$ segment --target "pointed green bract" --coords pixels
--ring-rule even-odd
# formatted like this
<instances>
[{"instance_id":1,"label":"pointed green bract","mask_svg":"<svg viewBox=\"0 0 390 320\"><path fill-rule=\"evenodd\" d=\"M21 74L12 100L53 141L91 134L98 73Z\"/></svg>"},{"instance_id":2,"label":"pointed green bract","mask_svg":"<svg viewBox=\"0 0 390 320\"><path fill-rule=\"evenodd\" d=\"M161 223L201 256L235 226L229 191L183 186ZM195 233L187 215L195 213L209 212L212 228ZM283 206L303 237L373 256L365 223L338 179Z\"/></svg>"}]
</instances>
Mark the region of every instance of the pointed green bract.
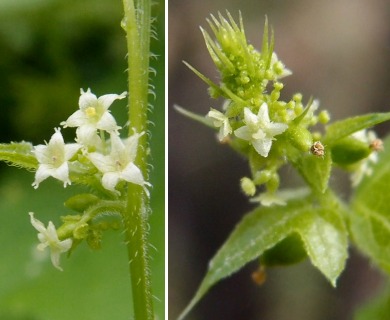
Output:
<instances>
[{"instance_id":1,"label":"pointed green bract","mask_svg":"<svg viewBox=\"0 0 390 320\"><path fill-rule=\"evenodd\" d=\"M377 264L388 273L390 273L390 204L389 200L390 180L390 136L384 141L384 151L379 154L379 161L376 165L372 167L373 172L370 176L366 176L356 189L351 202L354 210L349 216L351 223L351 228L352 236L357 246Z\"/></svg>"},{"instance_id":2,"label":"pointed green bract","mask_svg":"<svg viewBox=\"0 0 390 320\"><path fill-rule=\"evenodd\" d=\"M174 105L175 110L182 114L183 115L191 119L201 123L209 127L214 128L211 121L205 117L192 112L185 109L177 105Z\"/></svg>"},{"instance_id":3,"label":"pointed green bract","mask_svg":"<svg viewBox=\"0 0 390 320\"><path fill-rule=\"evenodd\" d=\"M287 237L293 234L298 234L302 241L305 249L314 266L318 268L333 285L344 267L347 256L347 234L340 215L341 207L331 194L327 194L327 200L318 204L309 197L299 201L290 201L287 206L263 207L255 210L245 216L232 233L228 239L211 261L206 275L194 297L178 319L183 319L212 286L222 279L229 276L243 267L249 262L261 256L266 250L271 248Z\"/></svg>"}]
</instances>

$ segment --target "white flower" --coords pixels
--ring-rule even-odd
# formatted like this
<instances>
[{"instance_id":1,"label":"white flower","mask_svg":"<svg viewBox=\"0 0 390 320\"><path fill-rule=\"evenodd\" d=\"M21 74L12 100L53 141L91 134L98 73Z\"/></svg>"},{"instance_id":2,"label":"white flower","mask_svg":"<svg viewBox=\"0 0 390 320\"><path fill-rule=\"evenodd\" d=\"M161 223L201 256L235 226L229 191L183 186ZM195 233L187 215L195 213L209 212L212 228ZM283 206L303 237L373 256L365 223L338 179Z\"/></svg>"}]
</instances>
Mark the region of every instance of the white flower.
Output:
<instances>
[{"instance_id":1,"label":"white flower","mask_svg":"<svg viewBox=\"0 0 390 320\"><path fill-rule=\"evenodd\" d=\"M120 179L122 180L142 186L149 185L144 179L141 170L133 163L136 157L139 137L141 137L143 133L140 134L136 133L122 142L119 136L115 134L111 134L111 150L109 155L104 155L94 152L87 155L90 160L96 167L99 171L103 173L102 182L103 187L118 194L115 188Z\"/></svg>"},{"instance_id":2,"label":"white flower","mask_svg":"<svg viewBox=\"0 0 390 320\"><path fill-rule=\"evenodd\" d=\"M260 202L263 206L267 206L278 205L285 206L288 201L300 199L309 195L311 190L307 188L297 188L295 189L291 189L279 190L275 192L265 191L267 192L262 193L257 196L250 199L251 202Z\"/></svg>"},{"instance_id":3,"label":"white flower","mask_svg":"<svg viewBox=\"0 0 390 320\"><path fill-rule=\"evenodd\" d=\"M232 129L229 122L229 118L227 117L221 112L215 109L211 108L212 109L208 112L207 117L211 119L215 127L220 128L218 136L219 140L221 141L229 135L232 131Z\"/></svg>"},{"instance_id":4,"label":"white flower","mask_svg":"<svg viewBox=\"0 0 390 320\"><path fill-rule=\"evenodd\" d=\"M355 166L354 170L351 175L352 186L355 187L360 183L365 176L370 176L373 171L371 165L377 163L378 157L377 150L373 149L373 150L368 157L362 160ZM377 137L374 131L364 129L359 131L351 135L358 140L363 142L370 146L376 141L380 141Z\"/></svg>"},{"instance_id":5,"label":"white flower","mask_svg":"<svg viewBox=\"0 0 390 320\"><path fill-rule=\"evenodd\" d=\"M34 184L32 184L34 188L38 188L40 182L51 176L64 182L64 188L67 184L71 184L69 176L68 160L77 152L80 147L80 145L74 143L72 144L65 144L59 128L56 128L48 144L35 146L33 151L39 163L39 166L36 172Z\"/></svg>"},{"instance_id":6,"label":"white flower","mask_svg":"<svg viewBox=\"0 0 390 320\"><path fill-rule=\"evenodd\" d=\"M292 74L292 72L291 70L286 68L284 64L279 60L275 52L273 52L271 58L271 65L274 70L277 74L276 78L279 79L283 78Z\"/></svg>"},{"instance_id":7,"label":"white flower","mask_svg":"<svg viewBox=\"0 0 390 320\"><path fill-rule=\"evenodd\" d=\"M287 124L281 123L275 123L271 122L268 113L268 105L265 103L263 103L260 108L258 112L257 116L251 112L249 108L244 108L244 122L246 125L241 127L234 131L235 135L239 138L249 141L260 155L264 157L267 157L272 145L272 140L275 140L274 136L278 135L284 132L288 128Z\"/></svg>"},{"instance_id":8,"label":"white flower","mask_svg":"<svg viewBox=\"0 0 390 320\"><path fill-rule=\"evenodd\" d=\"M120 95L114 94L110 94L104 95L98 98L93 94L89 88L85 93L81 88L81 95L79 99L79 109L74 113L65 121L60 124L66 127L78 127L77 132L78 142L84 144L88 144L92 139L96 139L95 134L97 129L106 131L110 133L115 132L117 135L120 128L116 123L115 118L110 114L108 109L115 100L125 98L128 92L124 92Z\"/></svg>"},{"instance_id":9,"label":"white flower","mask_svg":"<svg viewBox=\"0 0 390 320\"><path fill-rule=\"evenodd\" d=\"M282 206L286 205L286 201L276 193L272 192L266 192L261 194L256 197L251 199L251 202L260 202L263 206L282 205Z\"/></svg>"},{"instance_id":10,"label":"white flower","mask_svg":"<svg viewBox=\"0 0 390 320\"><path fill-rule=\"evenodd\" d=\"M44 225L41 221L34 218L34 212L29 212L31 223L35 229L39 232L38 234L38 238L41 243L37 247L38 250L42 251L49 246L51 250L51 259L53 266L62 271L63 271L59 264L60 260L60 254L69 251L72 245L72 239L67 239L60 241L58 237L56 229L53 223L50 220L46 229Z\"/></svg>"}]
</instances>

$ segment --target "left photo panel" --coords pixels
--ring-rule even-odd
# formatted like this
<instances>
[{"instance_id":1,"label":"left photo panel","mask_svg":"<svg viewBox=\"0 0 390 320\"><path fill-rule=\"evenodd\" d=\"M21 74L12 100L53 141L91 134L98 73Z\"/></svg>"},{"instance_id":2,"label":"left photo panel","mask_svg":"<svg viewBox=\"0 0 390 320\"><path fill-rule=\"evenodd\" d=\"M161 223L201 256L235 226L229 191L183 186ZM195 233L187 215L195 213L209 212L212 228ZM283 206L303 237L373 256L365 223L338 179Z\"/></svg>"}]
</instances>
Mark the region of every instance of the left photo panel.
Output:
<instances>
[{"instance_id":1,"label":"left photo panel","mask_svg":"<svg viewBox=\"0 0 390 320\"><path fill-rule=\"evenodd\" d=\"M79 1L57 0L2 0L0 4L0 218L1 229L0 268L0 319L49 319L62 320L77 319L90 320L165 319L165 45L165 0L123 0L85 0Z\"/></svg>"}]
</instances>

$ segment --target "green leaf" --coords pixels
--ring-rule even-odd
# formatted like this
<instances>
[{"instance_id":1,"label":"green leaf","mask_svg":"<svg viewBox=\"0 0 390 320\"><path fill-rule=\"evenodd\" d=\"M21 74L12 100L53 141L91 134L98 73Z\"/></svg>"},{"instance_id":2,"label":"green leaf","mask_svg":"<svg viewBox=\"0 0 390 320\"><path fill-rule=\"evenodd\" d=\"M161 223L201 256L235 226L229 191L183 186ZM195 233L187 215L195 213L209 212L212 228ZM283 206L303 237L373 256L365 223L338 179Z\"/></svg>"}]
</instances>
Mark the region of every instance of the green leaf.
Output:
<instances>
[{"instance_id":1,"label":"green leaf","mask_svg":"<svg viewBox=\"0 0 390 320\"><path fill-rule=\"evenodd\" d=\"M354 320L363 320L384 319L388 319L390 312L390 291L388 287L381 295L360 308L359 308L354 317Z\"/></svg>"},{"instance_id":2,"label":"green leaf","mask_svg":"<svg viewBox=\"0 0 390 320\"><path fill-rule=\"evenodd\" d=\"M390 203L389 199L390 181L390 136L384 141L384 151L379 154L379 160L377 164L372 167L373 171L372 175L364 178L356 190L351 201L354 211L349 216L351 223L351 230L353 238L357 246L377 264L387 272L390 273Z\"/></svg>"},{"instance_id":3,"label":"green leaf","mask_svg":"<svg viewBox=\"0 0 390 320\"><path fill-rule=\"evenodd\" d=\"M9 144L0 144L0 161L4 161L9 165L24 168L28 170L36 170L38 166L38 163L35 157L32 153L33 147L31 143L25 142L15 143L13 142Z\"/></svg>"},{"instance_id":4,"label":"green leaf","mask_svg":"<svg viewBox=\"0 0 390 320\"><path fill-rule=\"evenodd\" d=\"M325 149L324 157L316 156L310 153L302 153L300 152L298 157L296 151L294 151L295 155L289 155L290 160L313 190L319 193L323 193L327 190L332 166L332 160L331 153Z\"/></svg>"},{"instance_id":5,"label":"green leaf","mask_svg":"<svg viewBox=\"0 0 390 320\"><path fill-rule=\"evenodd\" d=\"M214 284L242 268L249 262L259 257L267 250L273 247L287 237L293 234L298 234L312 262L326 277L334 285L344 267L347 256L347 235L340 215L341 205L328 193L323 196L324 200L321 204L315 203L310 197L302 200L290 201L287 206L265 207L258 208L245 216L238 224L226 242L210 262L208 271L197 292L189 304L178 319L183 319L187 314L200 300Z\"/></svg>"},{"instance_id":6,"label":"green leaf","mask_svg":"<svg viewBox=\"0 0 390 320\"><path fill-rule=\"evenodd\" d=\"M360 130L368 128L380 123L390 120L390 112L388 113L375 113L358 116L335 122L327 127L326 134L323 141L325 145L331 145L338 140L348 136Z\"/></svg>"},{"instance_id":7,"label":"green leaf","mask_svg":"<svg viewBox=\"0 0 390 320\"><path fill-rule=\"evenodd\" d=\"M279 266L283 266L296 263L302 260L307 257L307 254L302 241L298 234L295 233L287 237L277 244L272 248L264 252L261 258L260 263L266 267Z\"/></svg>"}]
</instances>

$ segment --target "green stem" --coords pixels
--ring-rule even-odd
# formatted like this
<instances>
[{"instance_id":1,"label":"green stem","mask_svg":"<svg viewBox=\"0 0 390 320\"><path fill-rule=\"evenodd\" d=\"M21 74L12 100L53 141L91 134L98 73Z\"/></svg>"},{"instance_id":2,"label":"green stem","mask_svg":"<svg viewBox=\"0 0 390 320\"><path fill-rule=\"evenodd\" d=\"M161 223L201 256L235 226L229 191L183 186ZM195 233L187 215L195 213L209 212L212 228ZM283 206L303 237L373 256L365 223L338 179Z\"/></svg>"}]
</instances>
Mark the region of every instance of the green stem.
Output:
<instances>
[{"instance_id":1,"label":"green stem","mask_svg":"<svg viewBox=\"0 0 390 320\"><path fill-rule=\"evenodd\" d=\"M125 16L122 25L126 32L127 39L128 59L129 110L129 135L133 134L133 129L137 132L147 132L148 86L149 74L151 7L150 0L123 0ZM128 188L127 205L124 215L125 232L128 251L133 296L134 316L136 320L154 320L149 262L147 249L148 245L148 223L147 218L150 213L149 200L143 188L137 185L129 183ZM140 139L136 158L134 162L140 169L147 180L147 166L148 135L144 134Z\"/></svg>"}]
</instances>

